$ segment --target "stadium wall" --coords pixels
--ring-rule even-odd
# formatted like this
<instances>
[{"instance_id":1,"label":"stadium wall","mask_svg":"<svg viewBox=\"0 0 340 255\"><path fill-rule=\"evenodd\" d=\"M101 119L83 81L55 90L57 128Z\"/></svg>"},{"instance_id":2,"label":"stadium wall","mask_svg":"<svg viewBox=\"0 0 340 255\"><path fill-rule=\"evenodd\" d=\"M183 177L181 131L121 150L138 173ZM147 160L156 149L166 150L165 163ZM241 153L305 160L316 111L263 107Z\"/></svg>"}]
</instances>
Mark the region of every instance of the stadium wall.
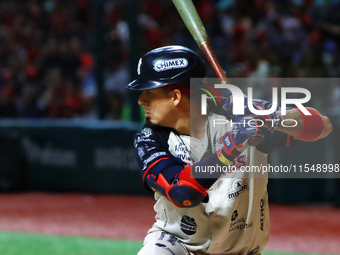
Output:
<instances>
[{"instance_id":1,"label":"stadium wall","mask_svg":"<svg viewBox=\"0 0 340 255\"><path fill-rule=\"evenodd\" d=\"M133 142L135 133L143 125L138 123L86 120L21 120L1 119L0 124L0 187L1 191L24 190L37 190L65 192L115 193L151 195L153 193L143 187L139 170L136 163ZM282 203L299 203L303 202L332 203L338 203L340 199L340 179L333 178L313 179L292 179L270 178L268 188L271 201ZM314 143L301 143L291 148L280 148L271 153L269 159L272 164L299 164L304 162L313 163L339 163L340 147L340 116L331 116L334 130L329 137Z\"/></svg>"}]
</instances>

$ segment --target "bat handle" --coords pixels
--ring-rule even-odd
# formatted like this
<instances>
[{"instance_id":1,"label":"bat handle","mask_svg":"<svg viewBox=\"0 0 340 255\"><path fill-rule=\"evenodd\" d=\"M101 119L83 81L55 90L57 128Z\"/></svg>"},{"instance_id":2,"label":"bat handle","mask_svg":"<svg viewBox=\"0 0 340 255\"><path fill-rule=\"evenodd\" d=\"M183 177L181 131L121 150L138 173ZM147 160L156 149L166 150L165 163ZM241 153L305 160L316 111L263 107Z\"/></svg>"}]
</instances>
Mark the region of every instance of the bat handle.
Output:
<instances>
[{"instance_id":1,"label":"bat handle","mask_svg":"<svg viewBox=\"0 0 340 255\"><path fill-rule=\"evenodd\" d=\"M221 83L225 84L228 83L226 76L217 59L215 55L212 50L212 47L209 41L204 41L199 45L201 49L207 58L216 74L221 81Z\"/></svg>"}]
</instances>

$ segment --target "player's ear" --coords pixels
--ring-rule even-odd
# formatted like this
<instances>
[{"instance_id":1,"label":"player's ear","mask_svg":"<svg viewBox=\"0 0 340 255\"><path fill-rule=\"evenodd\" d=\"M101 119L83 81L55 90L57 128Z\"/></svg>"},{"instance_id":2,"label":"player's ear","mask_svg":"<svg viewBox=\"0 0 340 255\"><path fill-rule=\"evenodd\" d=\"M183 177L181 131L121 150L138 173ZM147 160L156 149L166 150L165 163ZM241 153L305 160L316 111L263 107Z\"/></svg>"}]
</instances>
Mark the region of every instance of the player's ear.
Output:
<instances>
[{"instance_id":1,"label":"player's ear","mask_svg":"<svg viewBox=\"0 0 340 255\"><path fill-rule=\"evenodd\" d=\"M177 106L180 102L182 98L182 94L179 89L174 89L172 92L172 101L175 106Z\"/></svg>"}]
</instances>

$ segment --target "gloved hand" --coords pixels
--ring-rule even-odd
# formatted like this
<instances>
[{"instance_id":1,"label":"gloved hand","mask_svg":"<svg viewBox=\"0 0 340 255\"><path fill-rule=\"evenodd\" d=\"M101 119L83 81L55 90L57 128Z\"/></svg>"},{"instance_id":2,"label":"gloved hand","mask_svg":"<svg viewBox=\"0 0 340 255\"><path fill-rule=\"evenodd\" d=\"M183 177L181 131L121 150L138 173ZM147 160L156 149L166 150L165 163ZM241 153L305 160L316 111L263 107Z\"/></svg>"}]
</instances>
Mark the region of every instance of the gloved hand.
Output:
<instances>
[{"instance_id":1,"label":"gloved hand","mask_svg":"<svg viewBox=\"0 0 340 255\"><path fill-rule=\"evenodd\" d=\"M234 104L232 95L227 98L222 98L222 108L214 105L212 100L209 97L207 101L210 112L211 111L217 114L226 115L227 119L235 121L235 117L241 115L233 115L233 108ZM279 116L278 112L279 108L277 105L274 112L268 115L255 115L254 118L257 119L261 119L263 122L259 121L260 126L269 130L275 130L279 123ZM253 102L253 107L257 110L267 110L272 108L272 102L264 100L253 99L252 104ZM244 95L244 103L243 101L244 109L244 115L250 114L254 114L250 110L248 106L248 97Z\"/></svg>"},{"instance_id":2,"label":"gloved hand","mask_svg":"<svg viewBox=\"0 0 340 255\"><path fill-rule=\"evenodd\" d=\"M234 118L232 130L226 133L222 137L223 146L222 153L228 160L232 160L240 155L242 151L243 151L249 146L255 146L259 144L264 138L263 133L260 129L256 127L257 124L252 115L247 115L243 116L235 116ZM250 120L254 120L250 122L252 124L248 125Z\"/></svg>"}]
</instances>

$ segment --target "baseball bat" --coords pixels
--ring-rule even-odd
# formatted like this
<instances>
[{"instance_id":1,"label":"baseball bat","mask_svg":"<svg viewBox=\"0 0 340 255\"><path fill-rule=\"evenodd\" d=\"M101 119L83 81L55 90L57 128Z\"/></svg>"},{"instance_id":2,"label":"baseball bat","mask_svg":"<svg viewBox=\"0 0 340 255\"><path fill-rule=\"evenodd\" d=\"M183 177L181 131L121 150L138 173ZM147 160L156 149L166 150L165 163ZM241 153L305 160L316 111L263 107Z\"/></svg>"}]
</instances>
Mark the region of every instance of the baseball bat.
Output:
<instances>
[{"instance_id":1,"label":"baseball bat","mask_svg":"<svg viewBox=\"0 0 340 255\"><path fill-rule=\"evenodd\" d=\"M217 59L215 55L208 36L206 31L196 9L191 0L172 0L183 21L196 42L207 58L211 65L217 76L221 81L221 83L228 83L227 78ZM262 142L263 138L260 136L255 135L248 139L248 145L255 146Z\"/></svg>"},{"instance_id":2,"label":"baseball bat","mask_svg":"<svg viewBox=\"0 0 340 255\"><path fill-rule=\"evenodd\" d=\"M206 31L196 9L191 0L172 0L177 10L186 26L196 42L200 48L207 58L217 76L221 81L223 83L228 83L225 75L223 70L220 65L215 55L208 36Z\"/></svg>"}]
</instances>

